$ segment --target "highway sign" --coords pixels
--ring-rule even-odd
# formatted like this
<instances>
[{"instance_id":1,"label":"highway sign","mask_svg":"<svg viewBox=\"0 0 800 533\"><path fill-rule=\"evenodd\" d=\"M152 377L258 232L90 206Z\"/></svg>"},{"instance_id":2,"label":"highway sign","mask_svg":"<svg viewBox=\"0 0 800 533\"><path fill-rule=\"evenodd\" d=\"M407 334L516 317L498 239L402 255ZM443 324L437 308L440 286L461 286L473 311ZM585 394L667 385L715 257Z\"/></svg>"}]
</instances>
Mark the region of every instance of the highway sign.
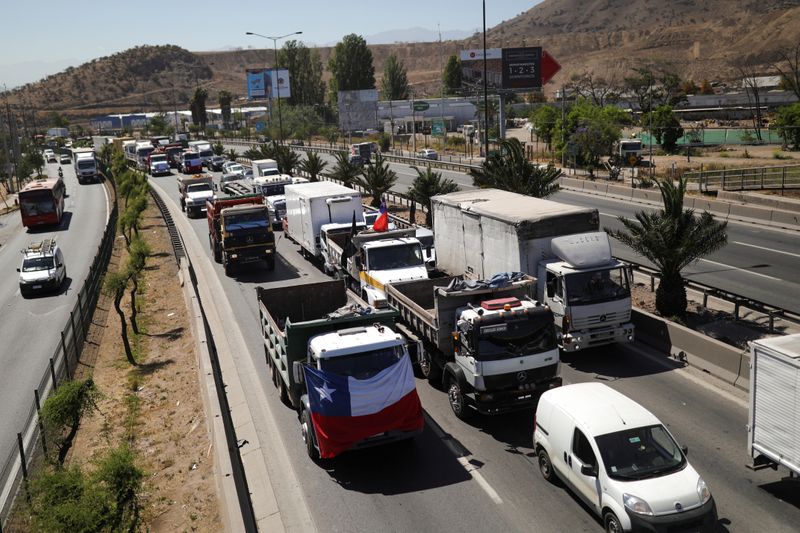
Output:
<instances>
[{"instance_id":1,"label":"highway sign","mask_svg":"<svg viewBox=\"0 0 800 533\"><path fill-rule=\"evenodd\" d=\"M413 103L413 110L417 112L427 111L430 107L430 105L426 102L422 101L418 101Z\"/></svg>"}]
</instances>

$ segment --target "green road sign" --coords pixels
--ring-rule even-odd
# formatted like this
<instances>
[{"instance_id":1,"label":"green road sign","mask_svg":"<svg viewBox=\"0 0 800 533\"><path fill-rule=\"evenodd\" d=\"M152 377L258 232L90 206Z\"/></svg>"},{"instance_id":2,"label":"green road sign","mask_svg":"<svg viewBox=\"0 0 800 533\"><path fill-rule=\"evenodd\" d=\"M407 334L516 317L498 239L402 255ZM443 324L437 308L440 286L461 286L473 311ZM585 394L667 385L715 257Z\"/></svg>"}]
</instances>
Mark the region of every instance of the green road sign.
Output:
<instances>
[{"instance_id":1,"label":"green road sign","mask_svg":"<svg viewBox=\"0 0 800 533\"><path fill-rule=\"evenodd\" d=\"M432 135L440 137L444 135L444 124L442 120L432 120Z\"/></svg>"},{"instance_id":2,"label":"green road sign","mask_svg":"<svg viewBox=\"0 0 800 533\"><path fill-rule=\"evenodd\" d=\"M413 110L419 112L428 110L431 106L426 102L422 101L418 101L413 103Z\"/></svg>"}]
</instances>

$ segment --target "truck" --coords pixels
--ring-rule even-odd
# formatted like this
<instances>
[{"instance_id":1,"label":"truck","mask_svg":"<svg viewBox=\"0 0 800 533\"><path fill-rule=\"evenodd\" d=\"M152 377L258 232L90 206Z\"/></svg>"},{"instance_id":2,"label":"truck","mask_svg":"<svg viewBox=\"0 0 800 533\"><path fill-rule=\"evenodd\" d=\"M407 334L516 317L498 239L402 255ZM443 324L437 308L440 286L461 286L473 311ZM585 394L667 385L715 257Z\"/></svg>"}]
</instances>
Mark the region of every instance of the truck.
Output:
<instances>
[{"instance_id":1,"label":"truck","mask_svg":"<svg viewBox=\"0 0 800 533\"><path fill-rule=\"evenodd\" d=\"M623 167L633 167L640 166L643 161L643 144L641 139L621 139L616 143L613 153L608 162L610 166Z\"/></svg>"},{"instance_id":2,"label":"truck","mask_svg":"<svg viewBox=\"0 0 800 533\"><path fill-rule=\"evenodd\" d=\"M130 153L129 162L136 168L143 171L148 171L147 163L149 155L155 150L155 148L150 141L137 141L133 146L129 153Z\"/></svg>"},{"instance_id":3,"label":"truck","mask_svg":"<svg viewBox=\"0 0 800 533\"><path fill-rule=\"evenodd\" d=\"M148 156L148 171L152 176L167 175L171 174L170 167L166 153L161 149L157 149Z\"/></svg>"},{"instance_id":4,"label":"truck","mask_svg":"<svg viewBox=\"0 0 800 533\"><path fill-rule=\"evenodd\" d=\"M74 168L79 184L83 184L90 181L96 181L99 177L99 172L95 156L95 152L93 148L79 148L73 150L73 160Z\"/></svg>"},{"instance_id":5,"label":"truck","mask_svg":"<svg viewBox=\"0 0 800 533\"><path fill-rule=\"evenodd\" d=\"M209 234L209 243L215 261L223 264L226 275L231 275L235 266L265 260L268 270L274 270L276 249L274 236L267 207L263 204L263 198L260 194L222 198L211 198L205 201Z\"/></svg>"},{"instance_id":6,"label":"truck","mask_svg":"<svg viewBox=\"0 0 800 533\"><path fill-rule=\"evenodd\" d=\"M535 299L552 308L562 350L573 351L614 343L628 343L634 341L634 326L631 321L631 291L632 274L629 266L612 257L609 236L599 229L599 212L593 208L578 207L494 189L476 189L432 197L432 206L437 268L452 275L463 274L469 278L484 279L501 272L524 272L537 279Z\"/></svg>"},{"instance_id":7,"label":"truck","mask_svg":"<svg viewBox=\"0 0 800 533\"><path fill-rule=\"evenodd\" d=\"M362 428L344 426L347 437L337 433L326 435L330 441L345 441L337 450L321 452L316 425L312 416L308 387L304 374L304 367L338 374L352 380L366 380L397 362L410 362L405 339L393 330L398 313L392 309L374 310L362 307L358 301L349 297L343 280L329 280L317 283L269 288L257 287L259 318L266 359L273 382L278 389L282 402L297 411L306 450L311 459L328 458L347 449L357 449L412 438L421 432L424 425L421 406L410 405L401 412L387 408L374 426ZM388 380L372 392L374 403L385 405L399 385L410 385L414 400L419 401L412 376L406 375L404 381Z\"/></svg>"},{"instance_id":8,"label":"truck","mask_svg":"<svg viewBox=\"0 0 800 533\"><path fill-rule=\"evenodd\" d=\"M387 284L386 293L390 306L400 313L400 331L416 348L415 353L421 374L432 382L442 381L454 415L463 420L469 418L474 411L484 414L497 414L535 406L539 394L563 383L559 375L559 352L552 310L531 298L535 282L530 276L519 276L495 283L483 282L469 288L459 276Z\"/></svg>"},{"instance_id":9,"label":"truck","mask_svg":"<svg viewBox=\"0 0 800 533\"><path fill-rule=\"evenodd\" d=\"M262 159L258 160L252 160L251 165L254 180L259 177L264 176L276 176L280 175L277 161L273 159Z\"/></svg>"},{"instance_id":10,"label":"truck","mask_svg":"<svg viewBox=\"0 0 800 533\"><path fill-rule=\"evenodd\" d=\"M321 225L320 233L321 257L324 271L329 274L346 279L352 290L361 296L371 306L381 308L387 305L385 290L386 284L428 278L428 270L425 264L421 245L415 237L415 228L379 232L368 230L363 221L351 222L346 224L338 223ZM349 247L349 253L345 255L345 249Z\"/></svg>"},{"instance_id":11,"label":"truck","mask_svg":"<svg viewBox=\"0 0 800 533\"><path fill-rule=\"evenodd\" d=\"M309 179L298 177L293 177L287 174L282 174L270 175L268 174L253 178L253 188L258 191L264 196L266 204L270 206L270 212L273 217L272 219L273 227L279 226L286 213L285 202L285 186L293 184L308 183ZM266 170L266 172L272 172L272 170Z\"/></svg>"},{"instance_id":12,"label":"truck","mask_svg":"<svg viewBox=\"0 0 800 533\"><path fill-rule=\"evenodd\" d=\"M183 146L179 143L172 143L163 147L164 152L167 156L168 165L172 168L178 168L179 166L180 156L183 151Z\"/></svg>"},{"instance_id":13,"label":"truck","mask_svg":"<svg viewBox=\"0 0 800 533\"><path fill-rule=\"evenodd\" d=\"M206 201L215 197L214 193L212 177L207 175L195 175L197 176L178 177L178 185L180 196L181 209L186 212L189 218L200 214L206 207Z\"/></svg>"},{"instance_id":14,"label":"truck","mask_svg":"<svg viewBox=\"0 0 800 533\"><path fill-rule=\"evenodd\" d=\"M135 143L135 139L131 137L115 137L112 141L116 150L119 150L125 153L124 146L131 143Z\"/></svg>"},{"instance_id":15,"label":"truck","mask_svg":"<svg viewBox=\"0 0 800 533\"><path fill-rule=\"evenodd\" d=\"M353 144L350 147L350 159L351 163L365 165L370 163L372 154L375 150L373 146L374 143L368 142L361 143Z\"/></svg>"},{"instance_id":16,"label":"truck","mask_svg":"<svg viewBox=\"0 0 800 533\"><path fill-rule=\"evenodd\" d=\"M749 413L747 428L747 450L754 463L746 466L756 470L769 467L777 470L778 466L788 468L791 478L797 479L800 474L800 404L797 397L800 392L800 333L751 341L748 348L750 358Z\"/></svg>"},{"instance_id":17,"label":"truck","mask_svg":"<svg viewBox=\"0 0 800 533\"><path fill-rule=\"evenodd\" d=\"M363 221L363 207L361 201L361 194L357 191L332 182L314 182L310 183L288 185L284 187L286 207L286 235L301 246L301 255L315 259L321 256L320 232L322 225L334 223L350 224L353 218Z\"/></svg>"},{"instance_id":18,"label":"truck","mask_svg":"<svg viewBox=\"0 0 800 533\"><path fill-rule=\"evenodd\" d=\"M197 153L200 157L202 166L207 166L207 162L213 157L214 153L210 142L203 140L198 140L194 141L188 141L188 148L193 151Z\"/></svg>"}]
</instances>

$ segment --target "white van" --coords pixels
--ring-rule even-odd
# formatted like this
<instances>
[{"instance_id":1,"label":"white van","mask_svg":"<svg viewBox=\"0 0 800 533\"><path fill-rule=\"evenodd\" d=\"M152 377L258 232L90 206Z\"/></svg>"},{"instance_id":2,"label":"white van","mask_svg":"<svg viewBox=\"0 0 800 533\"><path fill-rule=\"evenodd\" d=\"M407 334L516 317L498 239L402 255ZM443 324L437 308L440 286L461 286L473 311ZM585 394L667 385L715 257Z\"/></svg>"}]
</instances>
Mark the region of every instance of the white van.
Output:
<instances>
[{"instance_id":1,"label":"white van","mask_svg":"<svg viewBox=\"0 0 800 533\"><path fill-rule=\"evenodd\" d=\"M582 383L559 387L541 394L534 421L534 444L542 477L551 482L562 481L601 518L607 532L638 530L657 531L685 528L695 531L712 531L717 521L715 503L705 482L685 458L688 450L680 447L670 433L654 415L629 398L600 383Z\"/></svg>"}]
</instances>

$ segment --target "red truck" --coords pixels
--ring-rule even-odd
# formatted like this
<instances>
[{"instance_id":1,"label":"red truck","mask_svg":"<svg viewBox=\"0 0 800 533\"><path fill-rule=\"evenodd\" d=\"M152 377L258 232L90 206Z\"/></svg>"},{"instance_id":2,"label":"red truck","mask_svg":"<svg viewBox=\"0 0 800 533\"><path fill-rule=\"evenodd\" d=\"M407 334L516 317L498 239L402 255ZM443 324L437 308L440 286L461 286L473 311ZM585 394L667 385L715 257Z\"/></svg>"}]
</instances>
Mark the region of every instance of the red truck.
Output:
<instances>
[{"instance_id":1,"label":"red truck","mask_svg":"<svg viewBox=\"0 0 800 533\"><path fill-rule=\"evenodd\" d=\"M232 274L234 266L264 260L269 270L274 270L276 249L274 235L267 206L263 203L263 196L259 194L229 197L207 200L206 206L210 247L215 260L223 264L227 276Z\"/></svg>"}]
</instances>

